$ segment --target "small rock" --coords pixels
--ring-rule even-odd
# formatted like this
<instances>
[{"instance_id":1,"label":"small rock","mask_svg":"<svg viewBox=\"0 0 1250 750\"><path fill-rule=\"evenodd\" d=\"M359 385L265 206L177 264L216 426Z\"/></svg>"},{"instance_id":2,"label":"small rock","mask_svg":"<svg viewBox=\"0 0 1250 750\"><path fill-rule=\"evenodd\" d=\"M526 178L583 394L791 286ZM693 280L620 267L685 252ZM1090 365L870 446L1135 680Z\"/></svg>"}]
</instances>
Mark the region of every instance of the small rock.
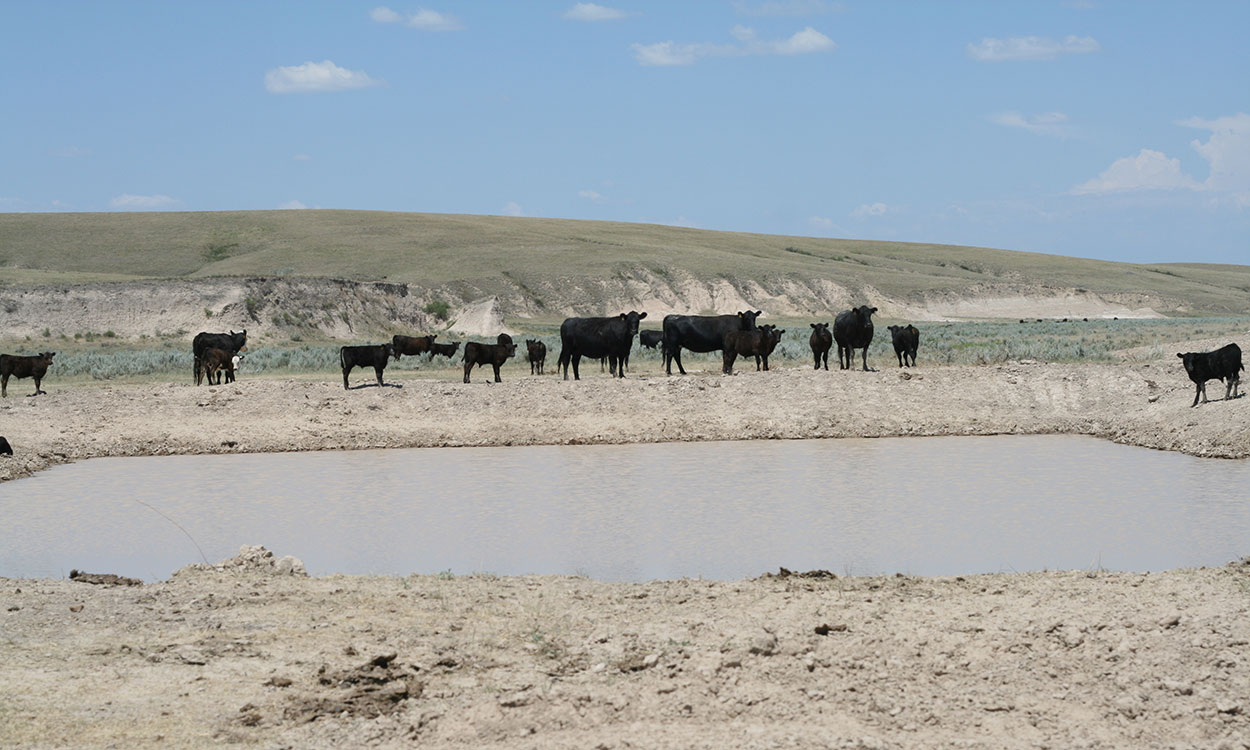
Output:
<instances>
[{"instance_id":1,"label":"small rock","mask_svg":"<svg viewBox=\"0 0 1250 750\"><path fill-rule=\"evenodd\" d=\"M643 663L644 668L650 668L655 666L659 660L659 655L654 653L644 658Z\"/></svg>"},{"instance_id":2,"label":"small rock","mask_svg":"<svg viewBox=\"0 0 1250 750\"><path fill-rule=\"evenodd\" d=\"M276 687L287 687L292 686L293 682L290 678L274 676L264 683L266 685Z\"/></svg>"},{"instance_id":3,"label":"small rock","mask_svg":"<svg viewBox=\"0 0 1250 750\"><path fill-rule=\"evenodd\" d=\"M1163 680L1161 684L1162 688L1178 695L1193 695L1193 686L1186 682L1170 680Z\"/></svg>"},{"instance_id":4,"label":"small rock","mask_svg":"<svg viewBox=\"0 0 1250 750\"><path fill-rule=\"evenodd\" d=\"M1241 708L1240 704L1234 701L1228 699L1217 701L1216 708L1219 713L1230 714L1230 715L1240 713Z\"/></svg>"},{"instance_id":5,"label":"small rock","mask_svg":"<svg viewBox=\"0 0 1250 750\"><path fill-rule=\"evenodd\" d=\"M776 651L778 643L776 636L770 632L767 631L755 637L752 641L749 649L750 653L765 656L772 656Z\"/></svg>"},{"instance_id":6,"label":"small rock","mask_svg":"<svg viewBox=\"0 0 1250 750\"><path fill-rule=\"evenodd\" d=\"M1158 625L1162 628L1167 629L1175 627L1181 622L1181 614L1173 614L1162 618L1158 621Z\"/></svg>"},{"instance_id":7,"label":"small rock","mask_svg":"<svg viewBox=\"0 0 1250 750\"><path fill-rule=\"evenodd\" d=\"M84 605L80 604L76 605L69 606L70 611L75 613L80 612L84 609Z\"/></svg>"}]
</instances>

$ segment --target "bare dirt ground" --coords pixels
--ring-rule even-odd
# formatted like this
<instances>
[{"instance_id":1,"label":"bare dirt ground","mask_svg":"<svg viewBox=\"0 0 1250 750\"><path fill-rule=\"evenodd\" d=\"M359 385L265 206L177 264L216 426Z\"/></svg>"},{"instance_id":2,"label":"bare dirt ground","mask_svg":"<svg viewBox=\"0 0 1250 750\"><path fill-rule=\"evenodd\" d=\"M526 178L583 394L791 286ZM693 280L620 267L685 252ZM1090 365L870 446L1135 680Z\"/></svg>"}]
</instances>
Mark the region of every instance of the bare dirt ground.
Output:
<instances>
[{"instance_id":1,"label":"bare dirt ground","mask_svg":"<svg viewBox=\"0 0 1250 750\"><path fill-rule=\"evenodd\" d=\"M193 566L158 584L104 587L75 580L0 580L0 747L196 747L232 743L272 747L1100 748L1250 748L1250 564L1158 573L1048 572L937 578L766 577L734 582L683 580L614 585L576 577L304 577L299 563L252 547L219 567ZM27 397L30 381L10 381L10 397L0 404L0 426L16 453L0 460L0 477L11 479L58 463L96 456L428 446L1011 433L1078 433L1203 456L1250 457L1250 397L1189 408L1194 391L1175 362L1161 360L1117 365L1033 364L830 372L803 369L664 377L648 365L624 381L522 376L520 364L507 365L501 385L475 370L473 384L416 378L346 391L334 380L249 380L214 388L183 384L60 386L50 377L47 396Z\"/></svg>"}]
</instances>

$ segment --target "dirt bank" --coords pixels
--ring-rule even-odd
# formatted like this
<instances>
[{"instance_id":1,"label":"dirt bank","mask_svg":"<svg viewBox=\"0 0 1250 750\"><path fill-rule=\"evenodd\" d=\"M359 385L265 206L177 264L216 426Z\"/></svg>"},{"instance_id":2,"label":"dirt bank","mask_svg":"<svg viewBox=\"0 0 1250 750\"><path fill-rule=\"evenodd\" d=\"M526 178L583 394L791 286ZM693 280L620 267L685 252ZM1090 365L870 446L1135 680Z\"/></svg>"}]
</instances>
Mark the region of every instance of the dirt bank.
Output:
<instances>
[{"instance_id":1,"label":"dirt bank","mask_svg":"<svg viewBox=\"0 0 1250 750\"><path fill-rule=\"evenodd\" d=\"M14 447L14 457L0 459L0 480L20 477L54 464L98 456L117 456L403 447L602 443L871 436L1073 433L1202 456L1242 458L1250 456L1250 397L1190 408L1193 390L1174 360L1141 363L1077 365L1020 363L899 370L885 365L877 372L789 369L724 376L708 373L668 377L656 374L656 362L636 362L637 374L620 381L597 375L579 382L521 374L521 364L504 367L505 383L489 383L489 372L474 371L474 383L412 378L377 388L370 375L356 374L347 392L331 373L323 380L242 380L231 386L197 388L187 383L58 385L54 379L44 380L48 396L27 397L30 380L10 382L10 397L0 402L0 429ZM1209 394L1222 399L1223 388L1213 380Z\"/></svg>"},{"instance_id":2,"label":"dirt bank","mask_svg":"<svg viewBox=\"0 0 1250 750\"><path fill-rule=\"evenodd\" d=\"M231 743L268 747L747 748L1250 748L1250 565L1142 574L1066 572L980 575L946 579L797 577L721 582L682 580L613 585L575 577L302 577L296 560L275 561L257 547L215 569L185 569L164 583L112 588L71 581L0 579L0 745L31 747L200 747Z\"/></svg>"}]
</instances>

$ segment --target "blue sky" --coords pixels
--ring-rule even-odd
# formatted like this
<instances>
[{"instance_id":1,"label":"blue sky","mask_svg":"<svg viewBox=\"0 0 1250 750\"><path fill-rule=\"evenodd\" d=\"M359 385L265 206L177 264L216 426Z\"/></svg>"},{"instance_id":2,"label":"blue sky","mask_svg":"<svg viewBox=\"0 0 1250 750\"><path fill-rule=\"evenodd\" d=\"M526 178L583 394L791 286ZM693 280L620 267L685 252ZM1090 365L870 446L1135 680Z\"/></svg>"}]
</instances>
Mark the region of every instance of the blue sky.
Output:
<instances>
[{"instance_id":1,"label":"blue sky","mask_svg":"<svg viewBox=\"0 0 1250 750\"><path fill-rule=\"evenodd\" d=\"M326 208L514 215L661 223L734 231L975 245L1139 262L1250 262L1250 2L892 2L860 0L759 0L577 3L573 2L33 2L0 4L0 53L4 114L0 121L0 211L113 211Z\"/></svg>"}]
</instances>

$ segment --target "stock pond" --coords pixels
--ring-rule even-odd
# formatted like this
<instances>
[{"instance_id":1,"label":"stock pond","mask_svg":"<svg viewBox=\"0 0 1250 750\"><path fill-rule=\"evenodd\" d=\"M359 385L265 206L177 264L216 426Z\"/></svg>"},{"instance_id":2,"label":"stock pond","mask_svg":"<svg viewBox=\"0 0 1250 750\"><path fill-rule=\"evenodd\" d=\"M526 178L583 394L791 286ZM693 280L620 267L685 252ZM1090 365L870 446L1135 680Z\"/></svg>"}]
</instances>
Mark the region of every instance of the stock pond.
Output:
<instances>
[{"instance_id":1,"label":"stock pond","mask_svg":"<svg viewBox=\"0 0 1250 750\"><path fill-rule=\"evenodd\" d=\"M578 574L615 582L681 577L736 579L786 568L852 574L902 573L932 575L1055 569L1153 570L1224 563L1250 553L1250 461L1204 459L1073 436L1000 436L433 449L92 459L0 485L0 577L64 577L72 568L160 580L187 563L232 557L243 543L302 558L310 573Z\"/></svg>"}]
</instances>

